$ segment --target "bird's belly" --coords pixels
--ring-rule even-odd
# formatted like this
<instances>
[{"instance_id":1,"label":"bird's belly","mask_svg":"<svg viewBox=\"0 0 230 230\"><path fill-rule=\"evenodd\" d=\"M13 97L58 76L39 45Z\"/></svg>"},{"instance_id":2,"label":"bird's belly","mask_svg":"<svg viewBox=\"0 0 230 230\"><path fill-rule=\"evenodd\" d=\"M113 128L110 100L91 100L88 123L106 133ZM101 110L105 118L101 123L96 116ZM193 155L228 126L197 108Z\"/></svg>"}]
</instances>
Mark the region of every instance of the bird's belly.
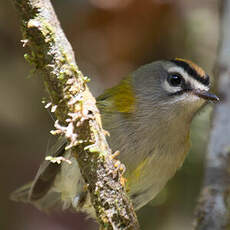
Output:
<instances>
[{"instance_id":1,"label":"bird's belly","mask_svg":"<svg viewBox=\"0 0 230 230\"><path fill-rule=\"evenodd\" d=\"M126 173L128 193L132 200L135 209L139 209L154 198L162 189L170 178L174 175L176 171L182 164L184 160L188 148L180 148L180 151L174 152L173 148L169 148L167 145L167 149L159 154L159 151L155 151L150 153L136 168L131 170L127 167L127 172ZM75 158L71 156L70 152L66 152L64 157L72 162L71 166L67 162L63 162L60 172L56 178L54 184L55 190L61 194L61 198L65 208L71 206L78 210L79 207L83 212L86 212L92 216L94 215L94 210L91 205L89 201L80 208L75 201L84 191L84 181L81 175L79 167L77 162ZM127 162L121 157L121 162L128 166L128 161Z\"/></svg>"},{"instance_id":2,"label":"bird's belly","mask_svg":"<svg viewBox=\"0 0 230 230\"><path fill-rule=\"evenodd\" d=\"M150 154L150 156L145 159L136 169L131 172L127 172L127 181L130 196L133 202L135 209L139 209L154 198L164 187L170 178L175 174L177 169L181 166L184 160L185 156L185 151L180 151L175 154L171 153L169 154L165 153L160 155L157 153Z\"/></svg>"}]
</instances>

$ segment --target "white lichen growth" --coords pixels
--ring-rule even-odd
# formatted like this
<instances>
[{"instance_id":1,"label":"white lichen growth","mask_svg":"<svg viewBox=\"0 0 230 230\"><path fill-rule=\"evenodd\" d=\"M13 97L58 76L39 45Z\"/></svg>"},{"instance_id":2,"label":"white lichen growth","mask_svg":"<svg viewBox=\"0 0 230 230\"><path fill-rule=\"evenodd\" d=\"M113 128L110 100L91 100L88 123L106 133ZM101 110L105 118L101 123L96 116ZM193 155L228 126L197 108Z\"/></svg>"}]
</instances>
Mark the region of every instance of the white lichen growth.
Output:
<instances>
[{"instance_id":1,"label":"white lichen growth","mask_svg":"<svg viewBox=\"0 0 230 230\"><path fill-rule=\"evenodd\" d=\"M69 159L64 158L63 156L55 157L50 156L46 156L45 160L50 161L52 163L62 164L61 163L61 162L65 162L69 164L73 164L72 163Z\"/></svg>"}]
</instances>

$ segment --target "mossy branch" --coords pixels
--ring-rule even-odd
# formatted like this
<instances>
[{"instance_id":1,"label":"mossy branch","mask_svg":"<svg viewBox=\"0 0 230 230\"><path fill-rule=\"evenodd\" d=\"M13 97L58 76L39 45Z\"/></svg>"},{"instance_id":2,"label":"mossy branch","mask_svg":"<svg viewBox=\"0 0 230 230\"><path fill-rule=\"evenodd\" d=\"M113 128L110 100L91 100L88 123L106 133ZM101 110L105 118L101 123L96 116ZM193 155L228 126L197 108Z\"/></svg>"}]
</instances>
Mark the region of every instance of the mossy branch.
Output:
<instances>
[{"instance_id":1,"label":"mossy branch","mask_svg":"<svg viewBox=\"0 0 230 230\"><path fill-rule=\"evenodd\" d=\"M221 10L221 27L219 53L216 64L217 74L216 83L218 87L217 91L221 98L221 102L215 106L213 120L213 126L211 131L206 162L204 184L196 212L196 217L195 230L230 230L230 88L229 90L230 82L230 75L229 77L230 69L230 0L223 0Z\"/></svg>"},{"instance_id":2,"label":"mossy branch","mask_svg":"<svg viewBox=\"0 0 230 230\"><path fill-rule=\"evenodd\" d=\"M96 211L97 219L102 229L138 229L138 223L137 218L131 203L125 191L123 183L122 171L115 167L115 160L106 141L105 134L101 125L100 115L95 103L95 99L91 94L86 84L88 80L81 72L76 65L74 54L71 46L67 40L49 0L13 0L20 17L24 46L28 47L30 51L25 57L40 73L43 77L44 83L50 95L52 110L58 119L55 123L56 131L53 133L65 135L69 143L68 148L71 148L76 157L81 169L82 175L88 186L92 203Z\"/></svg>"}]
</instances>

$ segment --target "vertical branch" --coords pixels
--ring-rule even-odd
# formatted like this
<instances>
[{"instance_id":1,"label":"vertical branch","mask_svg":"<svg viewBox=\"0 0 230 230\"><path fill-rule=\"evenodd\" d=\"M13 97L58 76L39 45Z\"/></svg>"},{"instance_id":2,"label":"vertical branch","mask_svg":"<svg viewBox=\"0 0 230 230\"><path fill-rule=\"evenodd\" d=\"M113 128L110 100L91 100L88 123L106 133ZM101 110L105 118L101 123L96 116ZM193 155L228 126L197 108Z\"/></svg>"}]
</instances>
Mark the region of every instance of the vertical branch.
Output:
<instances>
[{"instance_id":1,"label":"vertical branch","mask_svg":"<svg viewBox=\"0 0 230 230\"><path fill-rule=\"evenodd\" d=\"M213 117L213 126L211 131L206 162L204 185L202 191L199 203L197 208L195 230L225 230L230 229L230 0L223 0L221 8L221 29L219 51L218 59L216 66L218 74L216 82L218 86L217 91L221 98L221 103L215 106Z\"/></svg>"},{"instance_id":2,"label":"vertical branch","mask_svg":"<svg viewBox=\"0 0 230 230\"><path fill-rule=\"evenodd\" d=\"M24 46L29 48L30 53L25 55L26 59L35 66L43 78L46 87L51 98L52 110L55 114L57 118L55 125L56 129L55 133L65 135L69 143L68 147L76 157L81 169L82 175L87 184L92 203L96 211L97 219L101 226L101 229L138 229L138 222L132 205L125 191L123 184L122 171L116 168L114 159L105 138L105 133L102 128L99 112L95 104L95 100L91 94L86 84L87 80L78 68L76 64L74 54L71 46L67 40L49 0L13 0L20 17Z\"/></svg>"}]
</instances>

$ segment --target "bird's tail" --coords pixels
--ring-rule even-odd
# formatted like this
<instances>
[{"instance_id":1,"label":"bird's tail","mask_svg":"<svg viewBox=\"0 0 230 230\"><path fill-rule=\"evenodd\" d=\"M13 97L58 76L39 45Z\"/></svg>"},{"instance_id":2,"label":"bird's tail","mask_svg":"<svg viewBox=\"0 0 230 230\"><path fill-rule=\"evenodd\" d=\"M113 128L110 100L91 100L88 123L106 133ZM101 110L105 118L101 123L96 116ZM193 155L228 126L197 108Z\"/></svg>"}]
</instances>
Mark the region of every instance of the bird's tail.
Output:
<instances>
[{"instance_id":1,"label":"bird's tail","mask_svg":"<svg viewBox=\"0 0 230 230\"><path fill-rule=\"evenodd\" d=\"M29 203L33 205L40 210L49 213L50 211L59 210L62 208L62 205L60 193L52 191L48 192L45 196L38 200L31 200L30 196L32 184L32 182L30 182L17 189L13 192L10 195L10 199L17 202Z\"/></svg>"},{"instance_id":2,"label":"bird's tail","mask_svg":"<svg viewBox=\"0 0 230 230\"><path fill-rule=\"evenodd\" d=\"M10 198L11 200L19 202L23 202L25 203L29 202L29 194L32 184L32 182L30 182L26 184L19 188L13 192L11 193Z\"/></svg>"}]
</instances>

